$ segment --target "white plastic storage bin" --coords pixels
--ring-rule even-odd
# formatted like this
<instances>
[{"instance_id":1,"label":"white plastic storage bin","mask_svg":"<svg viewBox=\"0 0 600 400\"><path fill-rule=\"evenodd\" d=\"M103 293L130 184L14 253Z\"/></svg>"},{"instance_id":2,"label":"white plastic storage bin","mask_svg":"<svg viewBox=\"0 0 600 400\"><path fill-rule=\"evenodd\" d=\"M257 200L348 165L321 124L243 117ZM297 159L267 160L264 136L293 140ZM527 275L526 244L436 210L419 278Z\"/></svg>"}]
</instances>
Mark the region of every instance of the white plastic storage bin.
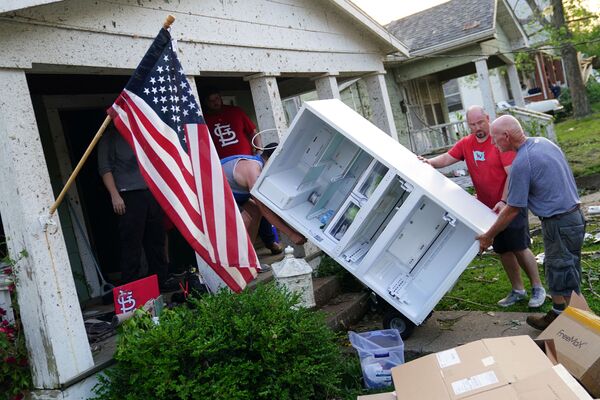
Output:
<instances>
[{"instance_id":1,"label":"white plastic storage bin","mask_svg":"<svg viewBox=\"0 0 600 400\"><path fill-rule=\"evenodd\" d=\"M252 194L333 258L402 314L417 325L423 321L478 252L479 243L474 238L489 228L496 218L494 213L457 185L420 160L412 153L339 100L323 100L305 103L296 117L253 188Z\"/></svg>"}]
</instances>

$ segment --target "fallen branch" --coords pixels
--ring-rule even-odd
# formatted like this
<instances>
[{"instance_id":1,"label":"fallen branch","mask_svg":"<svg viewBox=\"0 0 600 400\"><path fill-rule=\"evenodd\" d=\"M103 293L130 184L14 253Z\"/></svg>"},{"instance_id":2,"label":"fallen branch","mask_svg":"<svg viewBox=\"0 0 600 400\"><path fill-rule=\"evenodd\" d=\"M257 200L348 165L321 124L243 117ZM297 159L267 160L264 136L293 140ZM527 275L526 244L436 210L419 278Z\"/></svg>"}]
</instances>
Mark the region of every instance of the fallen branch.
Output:
<instances>
[{"instance_id":1,"label":"fallen branch","mask_svg":"<svg viewBox=\"0 0 600 400\"><path fill-rule=\"evenodd\" d=\"M445 296L445 298L455 300L472 304L478 306L488 309L493 309L493 307L487 306L480 303L474 302L470 300L465 299L453 296Z\"/></svg>"}]
</instances>

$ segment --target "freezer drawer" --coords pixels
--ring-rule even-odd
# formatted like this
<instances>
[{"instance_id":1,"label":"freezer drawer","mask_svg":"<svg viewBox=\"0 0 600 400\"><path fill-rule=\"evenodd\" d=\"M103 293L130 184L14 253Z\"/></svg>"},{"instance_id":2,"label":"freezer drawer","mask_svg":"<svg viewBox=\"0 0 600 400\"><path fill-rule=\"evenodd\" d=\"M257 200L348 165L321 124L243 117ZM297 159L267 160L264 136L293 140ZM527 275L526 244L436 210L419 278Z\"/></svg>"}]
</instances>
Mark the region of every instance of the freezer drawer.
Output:
<instances>
[{"instance_id":1,"label":"freezer drawer","mask_svg":"<svg viewBox=\"0 0 600 400\"><path fill-rule=\"evenodd\" d=\"M421 323L478 252L476 235L487 230L497 218L489 209L441 174L422 162L411 152L338 100L324 100L306 103L296 117L254 187L252 194L417 325Z\"/></svg>"}]
</instances>

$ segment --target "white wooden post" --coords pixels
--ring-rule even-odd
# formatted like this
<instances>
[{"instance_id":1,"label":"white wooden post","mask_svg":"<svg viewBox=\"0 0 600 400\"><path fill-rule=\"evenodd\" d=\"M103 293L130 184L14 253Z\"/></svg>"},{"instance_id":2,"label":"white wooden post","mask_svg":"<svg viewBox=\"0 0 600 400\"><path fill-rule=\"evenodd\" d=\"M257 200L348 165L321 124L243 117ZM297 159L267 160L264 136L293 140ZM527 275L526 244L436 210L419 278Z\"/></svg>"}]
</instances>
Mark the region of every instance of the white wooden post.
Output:
<instances>
[{"instance_id":1,"label":"white wooden post","mask_svg":"<svg viewBox=\"0 0 600 400\"><path fill-rule=\"evenodd\" d=\"M478 80L483 102L483 106L490 118L490 122L496 118L496 113L495 102L494 100L489 77L489 73L486 61L488 57L483 57L478 59L474 60L476 68Z\"/></svg>"},{"instance_id":2,"label":"white wooden post","mask_svg":"<svg viewBox=\"0 0 600 400\"><path fill-rule=\"evenodd\" d=\"M15 260L23 250L27 254L18 261L16 272L18 299L30 360L35 388L53 389L94 365L85 330L66 248L58 216L54 216L55 226L44 231L38 217L47 212L54 199L29 91L24 70L0 69L0 85L8 90L0 91L0 191L0 208L10 254Z\"/></svg>"},{"instance_id":3,"label":"white wooden post","mask_svg":"<svg viewBox=\"0 0 600 400\"><path fill-rule=\"evenodd\" d=\"M280 96L276 79L277 73L261 73L246 77L245 80L249 81L253 100L258 124L259 131L270 129L276 129L276 131L268 131L263 134L262 139L262 143L266 145L271 142L279 142L279 136L283 134L287 128L287 123L283 106Z\"/></svg>"},{"instance_id":4,"label":"white wooden post","mask_svg":"<svg viewBox=\"0 0 600 400\"><path fill-rule=\"evenodd\" d=\"M524 99L518 74L515 64L511 63L512 64L507 64L507 70L510 86L514 101L516 106L521 107L525 105Z\"/></svg>"},{"instance_id":5,"label":"white wooden post","mask_svg":"<svg viewBox=\"0 0 600 400\"><path fill-rule=\"evenodd\" d=\"M335 73L327 73L314 79L318 98L321 99L340 99L340 94L338 85L336 77L339 74Z\"/></svg>"},{"instance_id":6,"label":"white wooden post","mask_svg":"<svg viewBox=\"0 0 600 400\"><path fill-rule=\"evenodd\" d=\"M363 78L366 84L369 97L369 101L373 114L373 123L378 127L389 135L398 142L398 137L388 92L385 80L385 72L376 72L366 76Z\"/></svg>"}]
</instances>

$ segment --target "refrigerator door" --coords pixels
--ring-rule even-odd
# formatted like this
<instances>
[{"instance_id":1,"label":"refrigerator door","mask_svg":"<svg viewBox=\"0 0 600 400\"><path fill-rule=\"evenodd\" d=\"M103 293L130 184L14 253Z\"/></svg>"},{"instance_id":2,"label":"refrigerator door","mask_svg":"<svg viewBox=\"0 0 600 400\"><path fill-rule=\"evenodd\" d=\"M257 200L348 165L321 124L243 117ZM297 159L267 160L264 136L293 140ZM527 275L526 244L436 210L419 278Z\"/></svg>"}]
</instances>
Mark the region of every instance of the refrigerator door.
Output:
<instances>
[{"instance_id":1,"label":"refrigerator door","mask_svg":"<svg viewBox=\"0 0 600 400\"><path fill-rule=\"evenodd\" d=\"M428 165L422 162L412 153L339 100L322 100L305 103L267 164L252 191L253 195L413 322L420 324L455 282L478 251L477 235L486 231L497 218L494 213L457 185Z\"/></svg>"}]
</instances>

